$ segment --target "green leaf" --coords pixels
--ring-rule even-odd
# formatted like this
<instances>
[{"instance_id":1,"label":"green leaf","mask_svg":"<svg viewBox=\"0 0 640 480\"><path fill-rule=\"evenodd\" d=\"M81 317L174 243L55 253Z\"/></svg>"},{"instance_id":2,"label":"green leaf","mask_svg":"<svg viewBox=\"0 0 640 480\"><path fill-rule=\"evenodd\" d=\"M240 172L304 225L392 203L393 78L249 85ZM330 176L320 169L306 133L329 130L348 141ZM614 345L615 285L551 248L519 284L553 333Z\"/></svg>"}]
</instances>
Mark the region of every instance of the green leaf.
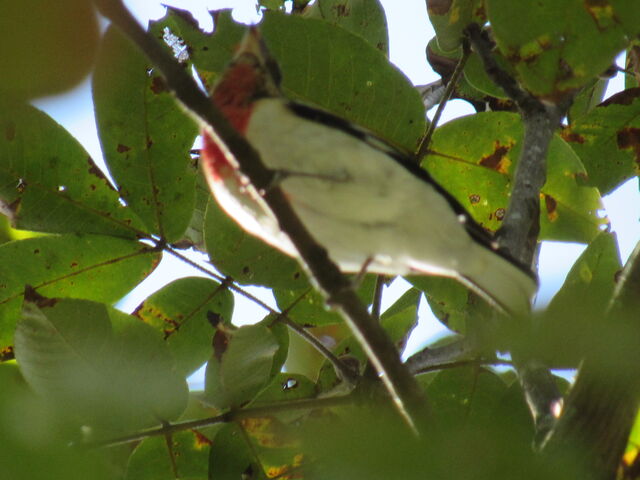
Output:
<instances>
[{"instance_id":1,"label":"green leaf","mask_svg":"<svg viewBox=\"0 0 640 480\"><path fill-rule=\"evenodd\" d=\"M509 433L512 437L518 439L523 443L529 444L535 433L533 420L528 406L526 402L524 392L518 381L513 381L502 395L499 395L498 403L493 410L490 410L490 414L503 418L506 424L508 422ZM558 381L559 377L554 377Z\"/></svg>"},{"instance_id":2,"label":"green leaf","mask_svg":"<svg viewBox=\"0 0 640 480\"><path fill-rule=\"evenodd\" d=\"M342 316L329 308L323 295L310 287L306 289L296 289L274 288L273 293L280 311L286 311L289 318L299 324L305 326L318 326L334 324L343 322ZM357 290L358 297L366 304L370 304L375 286L375 275L366 275Z\"/></svg>"},{"instance_id":3,"label":"green leaf","mask_svg":"<svg viewBox=\"0 0 640 480\"><path fill-rule=\"evenodd\" d=\"M618 20L638 8L629 2L622 1L614 7L610 2L585 2L581 0L566 0L560 3L555 0L524 0L515 2L510 0L487 0L487 12L494 36L501 51L517 71L524 86L534 94L554 100L574 89L583 86L610 66L616 55L626 46L625 32Z\"/></svg>"},{"instance_id":4,"label":"green leaf","mask_svg":"<svg viewBox=\"0 0 640 480\"><path fill-rule=\"evenodd\" d=\"M237 480L247 474L251 474L253 461L254 457L245 439L240 427L235 424L227 424L219 431L214 440L210 451L209 462L209 480Z\"/></svg>"},{"instance_id":5,"label":"green leaf","mask_svg":"<svg viewBox=\"0 0 640 480\"><path fill-rule=\"evenodd\" d=\"M464 77L469 83L473 87L479 91L496 98L503 99L507 99L508 97L502 88L497 85L491 80L487 74L483 64L477 52L472 52L467 61L464 70ZM505 71L512 73L512 69L505 58L498 51L494 51L493 56L497 64Z\"/></svg>"},{"instance_id":6,"label":"green leaf","mask_svg":"<svg viewBox=\"0 0 640 480\"><path fill-rule=\"evenodd\" d=\"M569 111L569 124L574 125L576 121L593 110L602 100L606 91L608 83L608 79L597 78L588 84L577 94Z\"/></svg>"},{"instance_id":7,"label":"green leaf","mask_svg":"<svg viewBox=\"0 0 640 480\"><path fill-rule=\"evenodd\" d=\"M284 0L258 0L259 7L263 7L269 10L274 10L278 11L280 10L284 10Z\"/></svg>"},{"instance_id":8,"label":"green leaf","mask_svg":"<svg viewBox=\"0 0 640 480\"><path fill-rule=\"evenodd\" d=\"M211 199L208 204L205 219L205 241L210 260L220 272L231 277L240 284L256 284L274 288L285 288L296 289L303 288L307 283L306 277L302 272L300 265L296 261L251 235L246 232L219 207L215 200Z\"/></svg>"},{"instance_id":9,"label":"green leaf","mask_svg":"<svg viewBox=\"0 0 640 480\"><path fill-rule=\"evenodd\" d=\"M427 59L432 68L444 79L450 78L454 71L462 55L462 48L460 47L450 52L446 52L439 48L437 38L433 37L428 43L426 51L427 55ZM473 52L468 60L464 71L465 75L459 77L453 93L452 98L461 98L469 101L482 102L486 101L486 92L479 90L471 84L467 77L473 78L476 82L492 83L488 77L476 80L474 76L479 76L486 75L479 71L474 71L474 61L472 60L477 54ZM492 93L497 93L493 90Z\"/></svg>"},{"instance_id":10,"label":"green leaf","mask_svg":"<svg viewBox=\"0 0 640 480\"><path fill-rule=\"evenodd\" d=\"M0 469L3 477L15 480L58 480L63 478L69 480L81 480L89 478L97 480L105 480L114 478L107 474L106 466L99 452L68 447L71 440L69 426L53 408L49 400L36 395L25 382L16 364L0 364L0 413L0 436L2 443L0 458Z\"/></svg>"},{"instance_id":11,"label":"green leaf","mask_svg":"<svg viewBox=\"0 0 640 480\"><path fill-rule=\"evenodd\" d=\"M589 349L589 345L593 340L594 327L600 329L614 291L617 276L621 268L621 264L615 235L607 232L601 232L590 244L574 264L567 276L563 285L554 297L539 321L536 329L537 343L540 349L536 358L544 358L550 365L566 367L576 367Z\"/></svg>"},{"instance_id":12,"label":"green leaf","mask_svg":"<svg viewBox=\"0 0 640 480\"><path fill-rule=\"evenodd\" d=\"M432 403L438 419L442 424L450 427L456 424L474 424L491 425L495 420L494 415L501 397L505 395L507 388L503 381L494 373L489 370L482 368L469 367L465 368L442 370L427 387L427 394Z\"/></svg>"},{"instance_id":13,"label":"green leaf","mask_svg":"<svg viewBox=\"0 0 640 480\"><path fill-rule=\"evenodd\" d=\"M384 10L379 0L318 0L304 11L303 17L322 19L332 24L337 25L359 36L388 56L388 35L386 18Z\"/></svg>"},{"instance_id":14,"label":"green leaf","mask_svg":"<svg viewBox=\"0 0 640 480\"><path fill-rule=\"evenodd\" d=\"M245 433L245 437L250 446L256 460L259 464L260 471L264 473L264 477L260 476L259 478L277 478L281 476L286 477L287 472L292 469L299 469L303 457L300 452L300 445L299 436L301 416L306 416L308 412L300 412L290 411L285 414L267 415L242 419L239 423ZM285 422L284 417L290 418Z\"/></svg>"},{"instance_id":15,"label":"green leaf","mask_svg":"<svg viewBox=\"0 0 640 480\"><path fill-rule=\"evenodd\" d=\"M97 123L103 154L122 196L132 210L137 213L151 232L169 241L178 240L186 229L193 212L195 197L195 173L189 153L197 133L196 125L178 105L159 74L151 66L141 52L127 40L114 28L110 28L105 35L101 51L93 78L93 91Z\"/></svg>"},{"instance_id":16,"label":"green leaf","mask_svg":"<svg viewBox=\"0 0 640 480\"><path fill-rule=\"evenodd\" d=\"M638 414L635 419L634 424L629 437L627 448L625 454L634 453L635 459L640 453L640 414Z\"/></svg>"},{"instance_id":17,"label":"green leaf","mask_svg":"<svg viewBox=\"0 0 640 480\"><path fill-rule=\"evenodd\" d=\"M460 118L449 122L436 130L431 148L432 153L424 158L422 164L469 212L480 224L490 231L495 231L500 227L503 216L508 206L512 179L522 147L523 129L519 115L507 112L488 112ZM596 189L584 186L585 171L579 159L567 144L557 135L550 142L547 158L547 181L541 191L541 239L565 241L588 242L600 232L600 227L608 221L598 216L598 210L603 208L600 196Z\"/></svg>"},{"instance_id":18,"label":"green leaf","mask_svg":"<svg viewBox=\"0 0 640 480\"><path fill-rule=\"evenodd\" d=\"M266 12L260 27L267 45L280 66L283 78L283 90L287 96L305 102L312 103L370 129L390 142L410 150L415 148L425 128L424 108L419 94L407 78L385 58L384 54L361 37L328 22L294 15L284 15L274 12ZM214 34L206 34L198 30L196 22L181 10L169 9L167 16L151 26L157 36L166 26L188 46L189 55L206 87L210 88L230 58L244 31L232 22L228 11L215 12L216 28Z\"/></svg>"},{"instance_id":19,"label":"green leaf","mask_svg":"<svg viewBox=\"0 0 640 480\"><path fill-rule=\"evenodd\" d=\"M274 356L270 375L272 377L280 373L287 359L289 351L289 328L284 324L277 321L273 321L274 315L268 315L260 324L265 325L273 335L278 343L278 349Z\"/></svg>"},{"instance_id":20,"label":"green leaf","mask_svg":"<svg viewBox=\"0 0 640 480\"><path fill-rule=\"evenodd\" d=\"M448 278L431 276L407 276L406 279L416 288L425 293L428 302L433 313L442 324L453 331L460 333L465 333L471 311L469 308L469 297L470 293L469 289L456 280Z\"/></svg>"},{"instance_id":21,"label":"green leaf","mask_svg":"<svg viewBox=\"0 0 640 480\"><path fill-rule=\"evenodd\" d=\"M581 159L588 173L587 183L598 188L603 195L609 193L626 180L640 173L640 88L633 88L614 95L585 115L577 119L575 123L564 129L561 134L564 140L568 142Z\"/></svg>"},{"instance_id":22,"label":"green leaf","mask_svg":"<svg viewBox=\"0 0 640 480\"><path fill-rule=\"evenodd\" d=\"M261 324L242 327L231 333L225 351L221 353L221 358L217 357L218 351L208 363L205 380L205 400L218 408L224 408L230 406L240 406L249 401L263 388L267 385L273 376L272 370L274 359L281 345L270 329Z\"/></svg>"},{"instance_id":23,"label":"green leaf","mask_svg":"<svg viewBox=\"0 0 640 480\"><path fill-rule=\"evenodd\" d=\"M13 328L18 319L25 285L30 285L43 295L61 297L78 297L108 303L119 300L152 271L160 260L160 253L139 243L119 238L94 235L75 235L70 234L14 241L0 245L0 263L2 270L0 281L0 348L12 343Z\"/></svg>"},{"instance_id":24,"label":"green leaf","mask_svg":"<svg viewBox=\"0 0 640 480\"><path fill-rule=\"evenodd\" d=\"M125 480L207 480L209 451L211 444L210 433L204 434L197 430L190 430L172 434L170 438L171 446L171 452L167 449L167 440L163 437L154 437L146 439L137 446L131 455L127 465ZM175 461L175 473L171 459L172 454Z\"/></svg>"},{"instance_id":25,"label":"green leaf","mask_svg":"<svg viewBox=\"0 0 640 480\"><path fill-rule=\"evenodd\" d=\"M382 324L391 340L398 345L398 350L402 351L412 329L416 326L418 319L418 308L421 295L421 291L415 288L410 288L392 305L381 315L380 319Z\"/></svg>"},{"instance_id":26,"label":"green leaf","mask_svg":"<svg viewBox=\"0 0 640 480\"><path fill-rule=\"evenodd\" d=\"M173 244L180 248L187 248L192 247L202 252L206 252L206 248L204 236L206 208L211 197L211 193L201 170L196 178L195 197L195 204L191 220L182 238Z\"/></svg>"},{"instance_id":27,"label":"green leaf","mask_svg":"<svg viewBox=\"0 0 640 480\"><path fill-rule=\"evenodd\" d=\"M425 128L424 108L419 94L407 78L385 58L381 52L356 35L322 21L272 13L265 16L262 29L268 46L279 63L283 76L282 86L287 96L315 104L367 128L389 141L411 151L415 148Z\"/></svg>"},{"instance_id":28,"label":"green leaf","mask_svg":"<svg viewBox=\"0 0 640 480\"><path fill-rule=\"evenodd\" d=\"M215 331L208 318L213 315L217 321L230 325L234 302L231 292L213 280L192 277L179 279L162 288L144 301L134 312L136 316L162 333L166 343L176 360L177 370L186 377L207 361L212 351L212 338Z\"/></svg>"},{"instance_id":29,"label":"green leaf","mask_svg":"<svg viewBox=\"0 0 640 480\"><path fill-rule=\"evenodd\" d=\"M584 319L591 316L595 318L602 317L610 302L616 283L616 276L622 267L617 245L615 234L607 232L601 232L589 245L576 261L569 272L561 288L556 294L547 308L547 312L557 318L569 318Z\"/></svg>"},{"instance_id":30,"label":"green leaf","mask_svg":"<svg viewBox=\"0 0 640 480\"><path fill-rule=\"evenodd\" d=\"M47 115L31 106L5 102L0 105L0 185L0 210L10 216L15 228L56 233L76 232L81 233L97 233L134 238L144 233L144 227L133 211L119 204L119 196L82 146L65 130Z\"/></svg>"},{"instance_id":31,"label":"green leaf","mask_svg":"<svg viewBox=\"0 0 640 480\"><path fill-rule=\"evenodd\" d=\"M27 381L36 392L59 406L82 422L106 431L133 430L146 427L177 418L186 406L187 388L185 380L176 374L172 358L158 333L135 318L114 310L109 311L105 305L85 300L45 298L30 290L26 295L21 319L16 328L15 341L16 358Z\"/></svg>"},{"instance_id":32,"label":"green leaf","mask_svg":"<svg viewBox=\"0 0 640 480\"><path fill-rule=\"evenodd\" d=\"M640 11L637 7L637 2L634 0L609 0L609 2L602 4L595 2L591 2L591 13L597 18L599 25L602 21L609 22L614 20L620 24L630 38L636 36L640 33Z\"/></svg>"},{"instance_id":33,"label":"green leaf","mask_svg":"<svg viewBox=\"0 0 640 480\"><path fill-rule=\"evenodd\" d=\"M463 31L470 23L475 22L485 24L484 0L427 0L427 7L430 20L436 33L438 44L441 50L445 52L450 52L455 50L461 45L463 36Z\"/></svg>"}]
</instances>

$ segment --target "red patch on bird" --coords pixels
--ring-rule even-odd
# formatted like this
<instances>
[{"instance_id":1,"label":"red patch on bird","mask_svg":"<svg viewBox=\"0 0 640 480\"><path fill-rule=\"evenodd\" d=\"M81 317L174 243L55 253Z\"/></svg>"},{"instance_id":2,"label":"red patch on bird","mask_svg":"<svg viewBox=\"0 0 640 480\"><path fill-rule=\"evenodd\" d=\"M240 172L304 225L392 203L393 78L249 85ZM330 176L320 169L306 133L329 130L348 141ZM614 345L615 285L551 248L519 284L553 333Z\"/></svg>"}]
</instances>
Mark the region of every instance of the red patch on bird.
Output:
<instances>
[{"instance_id":1,"label":"red patch on bird","mask_svg":"<svg viewBox=\"0 0 640 480\"><path fill-rule=\"evenodd\" d=\"M239 133L245 134L253 106L253 94L258 86L258 79L252 66L244 64L238 64L228 69L214 91L212 97L213 102L221 111L230 123ZM203 168L208 179L215 182L233 175L234 167L229 162L225 154L216 141L205 132L204 137L204 147L202 151Z\"/></svg>"}]
</instances>

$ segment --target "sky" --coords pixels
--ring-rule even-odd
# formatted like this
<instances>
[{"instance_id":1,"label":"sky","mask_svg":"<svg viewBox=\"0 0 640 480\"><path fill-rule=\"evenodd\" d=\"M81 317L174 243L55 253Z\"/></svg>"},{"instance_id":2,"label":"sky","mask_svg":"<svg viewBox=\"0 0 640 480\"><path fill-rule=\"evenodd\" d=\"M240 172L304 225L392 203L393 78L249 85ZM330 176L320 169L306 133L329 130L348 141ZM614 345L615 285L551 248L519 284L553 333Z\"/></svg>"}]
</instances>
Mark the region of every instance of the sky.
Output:
<instances>
[{"instance_id":1,"label":"sky","mask_svg":"<svg viewBox=\"0 0 640 480\"><path fill-rule=\"evenodd\" d=\"M390 60L415 84L426 84L440 78L430 68L425 59L425 46L434 34L428 19L424 0L381 0L387 16L390 41ZM45 111L65 127L79 140L94 159L100 164L101 154L94 121L89 78L77 88L62 95L38 100L35 105ZM603 200L614 231L618 234L622 260L626 259L640 238L640 201L637 178L628 182ZM561 285L572 264L584 249L584 245L550 242L544 242L541 250L539 271L541 287L536 305L545 305ZM207 1L203 0L174 0L161 3L191 10L201 23L201 27L209 31L213 28L207 10L233 7L235 20L254 23L257 19L254 0ZM160 266L135 292L119 306L128 312L153 291L179 276L202 275L173 259L166 259ZM408 350L414 350L428 341L444 334L446 330L434 319L423 300L419 314L420 323L409 342ZM149 18L159 18L165 14L160 2L149 0L129 0L124 2L144 25ZM241 323L248 318L252 322L259 321L264 315L264 310L237 296L238 309L234 322ZM440 124L460 116L475 112L466 102L455 100L448 103ZM383 310L402 294L407 285L405 281L397 281L387 291L383 303ZM267 290L256 287L248 287L250 291L274 306L273 299ZM616 78L610 84L608 95L623 88L621 78ZM202 261L203 257L196 255L192 258Z\"/></svg>"}]
</instances>

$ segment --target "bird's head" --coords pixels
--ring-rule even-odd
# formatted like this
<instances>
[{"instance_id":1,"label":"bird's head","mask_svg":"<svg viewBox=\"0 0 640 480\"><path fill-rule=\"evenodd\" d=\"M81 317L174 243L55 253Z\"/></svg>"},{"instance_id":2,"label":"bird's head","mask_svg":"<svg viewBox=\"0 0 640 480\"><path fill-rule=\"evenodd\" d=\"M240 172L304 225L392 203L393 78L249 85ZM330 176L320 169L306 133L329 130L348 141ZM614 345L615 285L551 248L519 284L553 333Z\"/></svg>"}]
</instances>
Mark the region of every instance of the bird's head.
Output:
<instances>
[{"instance_id":1,"label":"bird's head","mask_svg":"<svg viewBox=\"0 0 640 480\"><path fill-rule=\"evenodd\" d=\"M214 101L220 108L231 107L242 107L260 98L281 96L280 85L281 75L277 63L268 50L257 27L250 27L242 40L229 64L222 73L220 79L214 86L212 96Z\"/></svg>"}]
</instances>

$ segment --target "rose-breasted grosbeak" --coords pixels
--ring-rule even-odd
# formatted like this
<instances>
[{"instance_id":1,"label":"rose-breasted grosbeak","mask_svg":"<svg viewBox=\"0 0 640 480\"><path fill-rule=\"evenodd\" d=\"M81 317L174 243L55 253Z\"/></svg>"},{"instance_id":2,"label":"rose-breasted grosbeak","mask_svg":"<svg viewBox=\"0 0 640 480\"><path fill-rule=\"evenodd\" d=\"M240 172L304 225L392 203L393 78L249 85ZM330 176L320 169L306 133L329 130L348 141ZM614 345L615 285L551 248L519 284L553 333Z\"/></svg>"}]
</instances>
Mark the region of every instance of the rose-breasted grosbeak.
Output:
<instances>
[{"instance_id":1,"label":"rose-breasted grosbeak","mask_svg":"<svg viewBox=\"0 0 640 480\"><path fill-rule=\"evenodd\" d=\"M315 239L327 249L330 257L345 272L367 271L389 275L431 274L455 278L494 304L510 313L526 313L537 285L531 274L501 254L489 235L477 224L457 201L409 157L366 130L327 112L285 99L279 88L280 74L276 63L270 56L257 30L253 28L246 35L235 55L212 91L212 99L231 123L258 151L266 167L278 173L281 188L298 216ZM213 139L204 134L203 166L210 188L221 207L247 231L293 257L298 256L295 248L255 189L248 185L236 166L229 163Z\"/></svg>"}]
</instances>

